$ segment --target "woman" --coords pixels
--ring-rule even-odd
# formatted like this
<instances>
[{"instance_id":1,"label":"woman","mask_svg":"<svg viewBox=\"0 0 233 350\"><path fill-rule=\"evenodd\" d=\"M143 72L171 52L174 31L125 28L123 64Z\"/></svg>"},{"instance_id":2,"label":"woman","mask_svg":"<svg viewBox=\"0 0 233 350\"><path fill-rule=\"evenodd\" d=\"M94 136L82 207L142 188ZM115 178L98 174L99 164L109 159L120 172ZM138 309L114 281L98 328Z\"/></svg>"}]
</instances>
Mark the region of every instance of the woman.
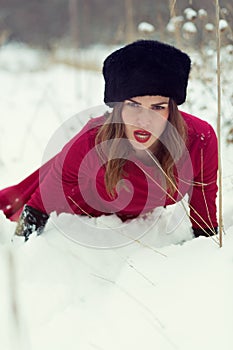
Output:
<instances>
[{"instance_id":1,"label":"woman","mask_svg":"<svg viewBox=\"0 0 233 350\"><path fill-rule=\"evenodd\" d=\"M174 204L188 194L190 209L189 215L195 236L203 235L207 236L217 233L216 204L217 180L217 143L216 136L211 126L206 122L186 113L179 111L177 106L185 101L191 62L187 54L169 45L157 41L141 40L132 43L114 52L104 60L103 72L105 83L104 103L113 108L112 112L100 117L91 119L80 133L67 143L60 153L19 184L0 192L0 207L8 217L14 220L20 215L15 234L28 238L33 231L41 234L51 212L66 212L81 215L99 216L115 213L124 221L152 211L156 207Z\"/></svg>"}]
</instances>

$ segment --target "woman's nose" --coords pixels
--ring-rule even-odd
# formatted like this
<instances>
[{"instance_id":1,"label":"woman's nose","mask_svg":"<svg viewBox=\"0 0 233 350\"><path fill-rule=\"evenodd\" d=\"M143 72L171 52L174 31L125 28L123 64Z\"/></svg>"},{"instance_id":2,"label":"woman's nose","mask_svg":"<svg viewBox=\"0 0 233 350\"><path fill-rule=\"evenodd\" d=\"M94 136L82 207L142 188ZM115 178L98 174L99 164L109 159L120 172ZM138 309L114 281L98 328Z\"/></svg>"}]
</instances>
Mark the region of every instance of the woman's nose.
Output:
<instances>
[{"instance_id":1,"label":"woman's nose","mask_svg":"<svg viewBox=\"0 0 233 350\"><path fill-rule=\"evenodd\" d=\"M151 124L151 118L150 111L148 110L143 110L137 118L137 125L141 127L146 129L147 126L148 128Z\"/></svg>"}]
</instances>

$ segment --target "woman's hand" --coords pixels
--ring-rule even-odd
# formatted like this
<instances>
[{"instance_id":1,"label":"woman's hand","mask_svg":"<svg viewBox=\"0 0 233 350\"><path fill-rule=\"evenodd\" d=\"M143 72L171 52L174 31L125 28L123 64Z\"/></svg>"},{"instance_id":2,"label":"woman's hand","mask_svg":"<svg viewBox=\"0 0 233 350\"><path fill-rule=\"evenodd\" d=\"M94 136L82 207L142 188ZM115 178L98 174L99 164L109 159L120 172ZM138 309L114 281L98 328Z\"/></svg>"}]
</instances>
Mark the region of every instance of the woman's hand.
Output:
<instances>
[{"instance_id":1,"label":"woman's hand","mask_svg":"<svg viewBox=\"0 0 233 350\"><path fill-rule=\"evenodd\" d=\"M191 228L193 229L193 233L195 237L203 236L207 237L212 236L216 234L218 234L218 227L214 227L213 229L207 228L202 228L204 229L198 228Z\"/></svg>"},{"instance_id":2,"label":"woman's hand","mask_svg":"<svg viewBox=\"0 0 233 350\"><path fill-rule=\"evenodd\" d=\"M38 210L30 206L26 205L25 206L22 212L19 220L16 227L15 234L15 235L20 236L24 236L26 241L28 240L30 235L34 232L37 232L38 235L42 233L49 217L49 215Z\"/></svg>"}]
</instances>

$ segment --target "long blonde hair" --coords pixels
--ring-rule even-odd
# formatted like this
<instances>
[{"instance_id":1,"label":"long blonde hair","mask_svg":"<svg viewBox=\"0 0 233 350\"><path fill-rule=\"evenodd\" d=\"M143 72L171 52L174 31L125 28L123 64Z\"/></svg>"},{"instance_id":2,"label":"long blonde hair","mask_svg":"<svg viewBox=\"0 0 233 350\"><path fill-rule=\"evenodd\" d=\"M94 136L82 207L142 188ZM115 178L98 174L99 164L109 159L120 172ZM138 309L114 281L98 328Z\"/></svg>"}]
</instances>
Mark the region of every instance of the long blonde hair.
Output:
<instances>
[{"instance_id":1,"label":"long blonde hair","mask_svg":"<svg viewBox=\"0 0 233 350\"><path fill-rule=\"evenodd\" d=\"M125 174L123 169L130 151L130 146L125 148L125 141L127 138L125 132L125 126L122 120L122 116L123 102L119 102L113 107L113 111L105 115L106 119L105 123L100 127L95 140L98 152L102 160L104 160L106 170L105 175L105 185L108 193L113 199L116 195L116 186ZM157 144L156 151L156 157L166 175L166 191L169 191L172 196L175 192L177 183L175 175L175 163L182 155L187 137L187 129L186 124L179 111L176 102L170 98L169 101L169 116L167 125ZM172 150L173 157L169 151ZM171 127L167 127L169 123ZM124 143L123 147L120 146ZM176 155L174 160L174 154Z\"/></svg>"}]
</instances>

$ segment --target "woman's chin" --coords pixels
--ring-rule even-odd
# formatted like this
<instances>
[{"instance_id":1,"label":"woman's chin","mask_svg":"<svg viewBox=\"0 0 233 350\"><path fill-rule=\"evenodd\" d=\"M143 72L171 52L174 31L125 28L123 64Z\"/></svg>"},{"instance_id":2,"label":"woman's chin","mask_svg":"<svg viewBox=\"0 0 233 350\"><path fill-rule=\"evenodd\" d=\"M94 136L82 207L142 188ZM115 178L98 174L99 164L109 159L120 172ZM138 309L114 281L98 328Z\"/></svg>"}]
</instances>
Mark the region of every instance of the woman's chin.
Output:
<instances>
[{"instance_id":1,"label":"woman's chin","mask_svg":"<svg viewBox=\"0 0 233 350\"><path fill-rule=\"evenodd\" d=\"M135 151L140 150L140 151L142 150L146 150L151 146L146 143L141 143L134 140L130 140L130 142L132 146Z\"/></svg>"},{"instance_id":2,"label":"woman's chin","mask_svg":"<svg viewBox=\"0 0 233 350\"><path fill-rule=\"evenodd\" d=\"M135 140L130 140L130 142L132 146L135 150L151 150L155 148L156 144L156 140L157 142L156 138L155 140L152 141L154 142L139 142Z\"/></svg>"}]
</instances>

